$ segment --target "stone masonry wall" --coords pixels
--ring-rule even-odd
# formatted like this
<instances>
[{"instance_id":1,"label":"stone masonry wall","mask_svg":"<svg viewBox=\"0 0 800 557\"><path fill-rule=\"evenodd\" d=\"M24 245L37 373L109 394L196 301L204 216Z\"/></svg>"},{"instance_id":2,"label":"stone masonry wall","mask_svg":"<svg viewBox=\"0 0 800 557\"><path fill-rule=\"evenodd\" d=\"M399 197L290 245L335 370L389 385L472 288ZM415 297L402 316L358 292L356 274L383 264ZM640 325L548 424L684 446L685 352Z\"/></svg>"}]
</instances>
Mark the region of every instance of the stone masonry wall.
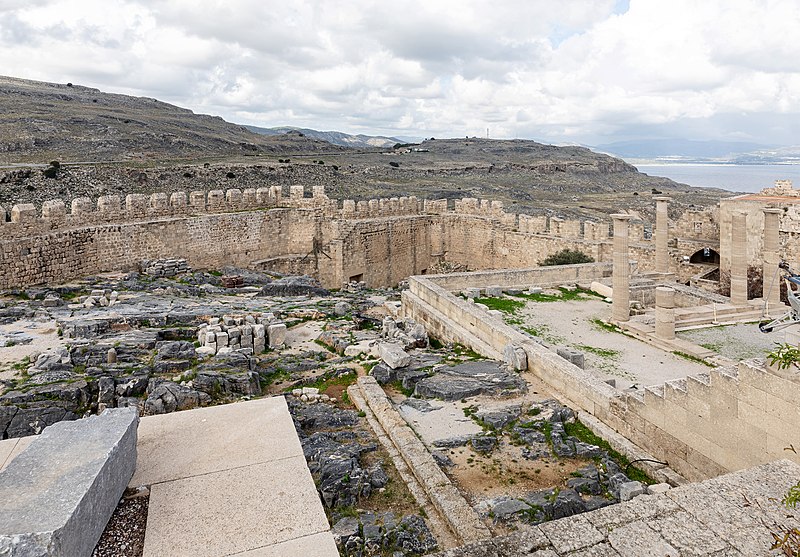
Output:
<instances>
[{"instance_id":1,"label":"stone masonry wall","mask_svg":"<svg viewBox=\"0 0 800 557\"><path fill-rule=\"evenodd\" d=\"M326 287L337 288L354 277L374 287L391 286L411 275L424 273L441 260L475 269L530 268L544 258L565 248L582 251L598 261L610 261L611 247L607 224L505 213L500 203L474 199L457 200L451 210L447 200L419 200L414 197L337 202L328 198L322 187L314 187L310 197L301 186L291 186L287 193L279 187L185 192L100 197L94 202L87 198L74 199L69 208L60 201L44 202L40 214L33 205L15 205L10 212L0 206L0 289L58 282L97 272L133 268L142 259L183 257L194 268L214 268L226 265L249 266L288 273L315 275ZM645 237L643 223L634 223L631 229L631 257L644 272L654 267L654 241Z\"/></svg>"},{"instance_id":2,"label":"stone masonry wall","mask_svg":"<svg viewBox=\"0 0 800 557\"><path fill-rule=\"evenodd\" d=\"M698 480L783 458L790 458L800 463L800 456L784 449L800 444L800 414L797 408L796 394L800 385L800 374L795 370L784 375L751 362L742 362L734 369L715 369L705 374L646 388L641 396L622 393L540 345L525 335L472 304L455 296L436 282L447 281L446 275L410 278L410 289L403 292L403 313L425 324L431 334L444 340L463 343L487 357L500 358L508 343L521 347L526 351L529 370L553 388L566 403L589 413L690 480ZM509 279L508 285L518 285L519 280ZM478 282L482 273L474 273Z\"/></svg>"}]
</instances>

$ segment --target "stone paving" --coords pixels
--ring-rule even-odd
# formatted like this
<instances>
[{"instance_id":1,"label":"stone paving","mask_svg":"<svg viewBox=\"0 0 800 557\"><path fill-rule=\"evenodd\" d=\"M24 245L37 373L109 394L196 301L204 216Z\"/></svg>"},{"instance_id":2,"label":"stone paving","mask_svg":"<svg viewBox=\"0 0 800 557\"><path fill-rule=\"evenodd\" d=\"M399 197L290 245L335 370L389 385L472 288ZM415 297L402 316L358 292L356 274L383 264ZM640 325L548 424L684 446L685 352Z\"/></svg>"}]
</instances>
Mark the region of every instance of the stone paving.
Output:
<instances>
[{"instance_id":1,"label":"stone paving","mask_svg":"<svg viewBox=\"0 0 800 557\"><path fill-rule=\"evenodd\" d=\"M234 554L251 557L303 556L336 557L338 552L284 398L275 397L142 418L139 429L139 458L131 486L152 485L144 550L144 556L225 556Z\"/></svg>"},{"instance_id":2,"label":"stone paving","mask_svg":"<svg viewBox=\"0 0 800 557\"><path fill-rule=\"evenodd\" d=\"M786 491L800 479L800 465L787 460L782 460L697 483L675 488L661 495L641 496L629 502L607 507L588 513L546 523L505 536L439 553L437 557L676 557L703 555L718 557L749 557L781 555L777 550L769 550L773 540L770 532L781 532L786 528L800 528L800 509L788 509L779 503Z\"/></svg>"},{"instance_id":3,"label":"stone paving","mask_svg":"<svg viewBox=\"0 0 800 557\"><path fill-rule=\"evenodd\" d=\"M33 436L28 436L28 437L0 440L0 471L4 470L14 458L22 452L30 443L35 437Z\"/></svg>"}]
</instances>

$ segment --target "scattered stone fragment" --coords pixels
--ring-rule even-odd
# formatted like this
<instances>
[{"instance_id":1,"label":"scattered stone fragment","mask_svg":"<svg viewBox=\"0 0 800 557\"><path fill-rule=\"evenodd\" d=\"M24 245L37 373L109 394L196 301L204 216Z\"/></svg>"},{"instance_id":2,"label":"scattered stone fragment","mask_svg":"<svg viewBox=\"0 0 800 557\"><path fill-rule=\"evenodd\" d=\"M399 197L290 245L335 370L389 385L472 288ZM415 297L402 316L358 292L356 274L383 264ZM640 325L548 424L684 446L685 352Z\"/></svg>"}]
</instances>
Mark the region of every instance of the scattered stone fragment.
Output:
<instances>
[{"instance_id":1,"label":"scattered stone fragment","mask_svg":"<svg viewBox=\"0 0 800 557\"><path fill-rule=\"evenodd\" d=\"M396 369L408 366L411 360L410 355L401 348L399 344L391 343L380 343L378 346L379 353L381 358L389 368Z\"/></svg>"},{"instance_id":2,"label":"scattered stone fragment","mask_svg":"<svg viewBox=\"0 0 800 557\"><path fill-rule=\"evenodd\" d=\"M446 366L436 369L433 375L425 378L416 383L414 395L429 398L440 398L447 401L458 400L482 394L498 395L524 392L527 387L525 381L517 373L506 371L498 362L486 361L476 361L450 366Z\"/></svg>"}]
</instances>

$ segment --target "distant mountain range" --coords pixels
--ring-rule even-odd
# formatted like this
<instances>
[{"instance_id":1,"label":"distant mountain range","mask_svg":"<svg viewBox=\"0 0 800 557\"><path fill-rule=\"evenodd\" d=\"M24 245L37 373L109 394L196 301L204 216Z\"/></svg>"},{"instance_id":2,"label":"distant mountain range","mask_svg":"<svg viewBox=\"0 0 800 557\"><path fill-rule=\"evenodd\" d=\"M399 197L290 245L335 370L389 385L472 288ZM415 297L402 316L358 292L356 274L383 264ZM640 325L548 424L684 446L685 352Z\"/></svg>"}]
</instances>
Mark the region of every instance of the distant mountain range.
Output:
<instances>
[{"instance_id":1,"label":"distant mountain range","mask_svg":"<svg viewBox=\"0 0 800 557\"><path fill-rule=\"evenodd\" d=\"M360 134L356 135L335 131L320 131L312 129L283 126L279 127L265 128L246 125L245 128L255 133L268 136L281 135L292 131L301 133L310 138L327 142L336 145L354 148L390 148L403 141L397 138L380 136L371 136Z\"/></svg>"},{"instance_id":2,"label":"distant mountain range","mask_svg":"<svg viewBox=\"0 0 800 557\"><path fill-rule=\"evenodd\" d=\"M708 140L656 139L617 142L595 146L593 149L639 163L644 161L696 163L771 164L800 163L800 146L782 146L768 145L751 142L737 142Z\"/></svg>"}]
</instances>

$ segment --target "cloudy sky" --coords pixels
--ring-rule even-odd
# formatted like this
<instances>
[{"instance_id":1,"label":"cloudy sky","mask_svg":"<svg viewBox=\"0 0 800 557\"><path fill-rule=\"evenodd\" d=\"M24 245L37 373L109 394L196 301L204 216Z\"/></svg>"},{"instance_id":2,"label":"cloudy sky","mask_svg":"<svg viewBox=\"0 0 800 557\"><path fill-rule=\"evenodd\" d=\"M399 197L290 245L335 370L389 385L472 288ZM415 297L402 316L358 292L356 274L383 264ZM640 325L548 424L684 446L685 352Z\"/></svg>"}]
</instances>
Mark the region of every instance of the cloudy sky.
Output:
<instances>
[{"instance_id":1,"label":"cloudy sky","mask_svg":"<svg viewBox=\"0 0 800 557\"><path fill-rule=\"evenodd\" d=\"M39 80L76 83L115 92L152 97L239 123L268 126L287 125L407 137L486 135L497 138L519 137L594 145L619 140L664 137L800 144L793 132L800 128L800 8L799 0L402 0L398 1L358 0L0 0L0 73Z\"/></svg>"}]
</instances>

